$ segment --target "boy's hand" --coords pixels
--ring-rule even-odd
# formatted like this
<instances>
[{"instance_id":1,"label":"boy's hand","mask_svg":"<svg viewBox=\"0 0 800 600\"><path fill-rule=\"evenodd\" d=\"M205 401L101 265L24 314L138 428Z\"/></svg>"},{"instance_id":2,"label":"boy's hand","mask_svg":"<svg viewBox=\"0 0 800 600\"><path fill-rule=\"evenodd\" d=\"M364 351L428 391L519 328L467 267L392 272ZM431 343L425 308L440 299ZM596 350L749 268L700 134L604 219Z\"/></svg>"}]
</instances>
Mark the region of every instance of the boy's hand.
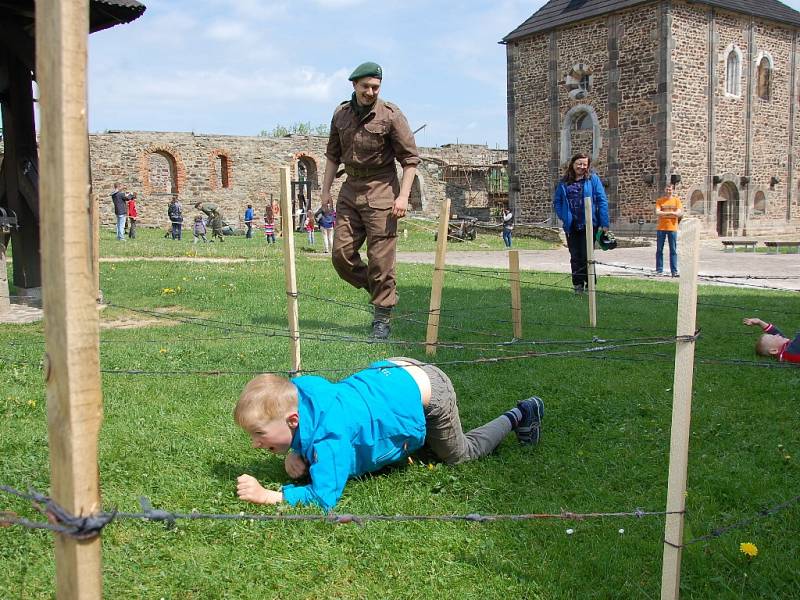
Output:
<instances>
[{"instance_id":1,"label":"boy's hand","mask_svg":"<svg viewBox=\"0 0 800 600\"><path fill-rule=\"evenodd\" d=\"M283 493L274 491L263 488L255 478L247 474L243 474L237 478L237 494L240 499L257 504L276 504L283 501Z\"/></svg>"},{"instance_id":2,"label":"boy's hand","mask_svg":"<svg viewBox=\"0 0 800 600\"><path fill-rule=\"evenodd\" d=\"M286 456L284 465L287 474L293 479L297 479L305 475L307 471L307 465L303 457L293 452L289 452Z\"/></svg>"},{"instance_id":3,"label":"boy's hand","mask_svg":"<svg viewBox=\"0 0 800 600\"><path fill-rule=\"evenodd\" d=\"M767 324L759 318L744 318L742 323L748 326L758 326L764 328Z\"/></svg>"}]
</instances>

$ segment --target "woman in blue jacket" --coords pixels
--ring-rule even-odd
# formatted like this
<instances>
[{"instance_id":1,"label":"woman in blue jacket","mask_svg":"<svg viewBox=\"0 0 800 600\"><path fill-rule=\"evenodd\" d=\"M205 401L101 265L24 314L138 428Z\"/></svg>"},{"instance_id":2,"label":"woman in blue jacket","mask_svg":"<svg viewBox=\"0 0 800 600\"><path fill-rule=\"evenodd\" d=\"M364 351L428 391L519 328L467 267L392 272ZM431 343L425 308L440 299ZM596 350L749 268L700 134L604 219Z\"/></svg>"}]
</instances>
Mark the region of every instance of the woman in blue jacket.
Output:
<instances>
[{"instance_id":1,"label":"woman in blue jacket","mask_svg":"<svg viewBox=\"0 0 800 600\"><path fill-rule=\"evenodd\" d=\"M588 286L586 243L585 239L586 229L584 204L587 197L591 198L593 211L591 224L594 238L598 229L608 231L609 221L606 195L602 182L596 173L590 170L591 160L587 154L579 153L572 157L564 176L559 182L555 191L553 203L554 209L563 226L565 232L569 251L573 286L576 294L582 294Z\"/></svg>"}]
</instances>

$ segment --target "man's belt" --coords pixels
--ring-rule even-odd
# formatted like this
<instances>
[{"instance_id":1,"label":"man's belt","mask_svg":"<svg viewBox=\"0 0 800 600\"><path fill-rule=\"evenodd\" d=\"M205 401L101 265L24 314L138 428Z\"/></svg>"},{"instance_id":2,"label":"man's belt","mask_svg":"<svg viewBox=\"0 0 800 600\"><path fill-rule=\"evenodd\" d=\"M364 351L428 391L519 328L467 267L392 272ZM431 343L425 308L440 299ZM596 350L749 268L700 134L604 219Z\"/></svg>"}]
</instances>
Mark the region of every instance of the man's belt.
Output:
<instances>
[{"instance_id":1,"label":"man's belt","mask_svg":"<svg viewBox=\"0 0 800 600\"><path fill-rule=\"evenodd\" d=\"M395 170L394 165L391 164L379 167L358 167L346 165L344 171L348 176L356 178L369 178L378 175L391 172Z\"/></svg>"}]
</instances>

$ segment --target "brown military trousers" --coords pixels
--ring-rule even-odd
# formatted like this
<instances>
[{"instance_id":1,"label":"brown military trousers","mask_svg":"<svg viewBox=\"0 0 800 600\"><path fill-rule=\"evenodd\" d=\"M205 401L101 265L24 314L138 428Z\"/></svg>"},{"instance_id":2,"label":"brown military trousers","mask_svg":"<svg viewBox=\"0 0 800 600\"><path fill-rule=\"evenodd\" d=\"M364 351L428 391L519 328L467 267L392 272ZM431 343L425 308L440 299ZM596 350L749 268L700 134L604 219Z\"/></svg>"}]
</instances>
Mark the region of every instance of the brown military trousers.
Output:
<instances>
[{"instance_id":1,"label":"brown military trousers","mask_svg":"<svg viewBox=\"0 0 800 600\"><path fill-rule=\"evenodd\" d=\"M397 230L397 219L391 215L394 200L399 192L399 184L396 173L392 172L366 179L349 176L342 187L337 200L332 260L333 265L340 277L354 287L367 289L371 296L373 306L390 308L397 304L395 267ZM367 264L363 261L359 251L366 240L367 246Z\"/></svg>"}]
</instances>

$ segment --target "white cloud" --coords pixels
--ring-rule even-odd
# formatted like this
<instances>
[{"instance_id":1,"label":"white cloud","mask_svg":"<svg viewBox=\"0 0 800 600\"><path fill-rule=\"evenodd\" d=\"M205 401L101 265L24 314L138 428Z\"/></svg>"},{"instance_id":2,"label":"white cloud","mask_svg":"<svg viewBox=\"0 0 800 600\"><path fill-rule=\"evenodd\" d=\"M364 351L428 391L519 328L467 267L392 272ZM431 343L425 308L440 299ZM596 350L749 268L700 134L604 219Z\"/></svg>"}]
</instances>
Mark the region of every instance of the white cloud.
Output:
<instances>
[{"instance_id":1,"label":"white cloud","mask_svg":"<svg viewBox=\"0 0 800 600\"><path fill-rule=\"evenodd\" d=\"M249 35L249 29L244 23L235 21L218 21L210 26L207 30L208 37L220 41L232 41L246 39Z\"/></svg>"},{"instance_id":2,"label":"white cloud","mask_svg":"<svg viewBox=\"0 0 800 600\"><path fill-rule=\"evenodd\" d=\"M364 4L367 0L313 0L314 4L324 8L333 9L345 8L355 6L360 4Z\"/></svg>"}]
</instances>

